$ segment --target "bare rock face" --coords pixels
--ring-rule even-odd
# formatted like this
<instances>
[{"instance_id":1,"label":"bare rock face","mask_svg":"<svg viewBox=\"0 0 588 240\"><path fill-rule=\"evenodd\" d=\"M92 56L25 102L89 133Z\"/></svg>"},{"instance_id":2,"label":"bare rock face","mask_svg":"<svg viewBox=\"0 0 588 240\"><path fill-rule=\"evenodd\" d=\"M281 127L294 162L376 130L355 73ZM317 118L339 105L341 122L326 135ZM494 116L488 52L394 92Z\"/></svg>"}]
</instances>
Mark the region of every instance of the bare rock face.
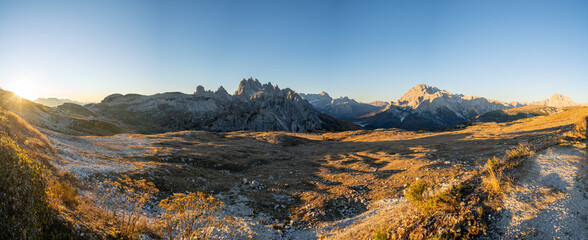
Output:
<instances>
[{"instance_id":1,"label":"bare rock face","mask_svg":"<svg viewBox=\"0 0 588 240\"><path fill-rule=\"evenodd\" d=\"M187 130L234 131L240 130L261 131L268 131L273 130L295 132L306 132L319 129L338 130L348 130L351 126L335 121L323 121L324 117L297 93L290 89L282 89L269 83L263 85L256 79L242 79L237 91L230 96L222 86L215 92L205 90L202 86L198 86L194 94L172 93L164 93L148 96L133 94L124 95L114 94L107 97L100 103L86 105L87 108L105 118L115 120L128 127L146 133Z\"/></svg>"},{"instance_id":2,"label":"bare rock face","mask_svg":"<svg viewBox=\"0 0 588 240\"><path fill-rule=\"evenodd\" d=\"M369 128L400 128L414 130L439 130L449 128L470 121L477 116L487 112L511 108L510 104L474 96L466 96L459 94L453 94L445 90L442 90L435 87L420 84L411 89L395 103L389 104L386 108L379 112L363 118L358 121L359 124Z\"/></svg>"},{"instance_id":3,"label":"bare rock face","mask_svg":"<svg viewBox=\"0 0 588 240\"><path fill-rule=\"evenodd\" d=\"M357 118L366 114L378 111L385 107L385 105L380 105L378 106L370 104L365 103L361 103L347 97L342 97L335 99L331 98L326 92L322 92L319 94L302 94L300 95L316 108L319 112L338 118L346 120L351 120Z\"/></svg>"}]
</instances>

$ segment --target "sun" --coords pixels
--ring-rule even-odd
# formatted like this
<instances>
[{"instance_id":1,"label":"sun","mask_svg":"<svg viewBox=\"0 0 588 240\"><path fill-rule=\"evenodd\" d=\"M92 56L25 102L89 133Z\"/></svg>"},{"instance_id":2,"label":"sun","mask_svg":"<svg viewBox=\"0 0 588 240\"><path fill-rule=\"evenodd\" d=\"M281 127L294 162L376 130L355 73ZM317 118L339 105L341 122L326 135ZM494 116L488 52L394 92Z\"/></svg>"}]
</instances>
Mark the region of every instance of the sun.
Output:
<instances>
[{"instance_id":1,"label":"sun","mask_svg":"<svg viewBox=\"0 0 588 240\"><path fill-rule=\"evenodd\" d=\"M6 90L14 92L17 95L28 100L34 101L37 97L37 88L40 86L36 86L32 81L20 80L18 81L11 82L6 86Z\"/></svg>"}]
</instances>

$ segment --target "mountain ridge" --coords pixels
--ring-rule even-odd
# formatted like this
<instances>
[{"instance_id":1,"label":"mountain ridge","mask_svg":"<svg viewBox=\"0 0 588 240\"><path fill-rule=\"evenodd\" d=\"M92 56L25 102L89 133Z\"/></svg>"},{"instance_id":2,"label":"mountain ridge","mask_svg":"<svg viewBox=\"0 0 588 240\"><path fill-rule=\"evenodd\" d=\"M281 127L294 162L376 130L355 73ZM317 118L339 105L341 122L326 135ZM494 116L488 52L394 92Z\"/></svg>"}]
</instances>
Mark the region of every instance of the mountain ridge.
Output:
<instances>
[{"instance_id":1,"label":"mountain ridge","mask_svg":"<svg viewBox=\"0 0 588 240\"><path fill-rule=\"evenodd\" d=\"M134 126L141 132L160 132L184 130L235 131L243 130L258 131L272 131L305 132L322 129L327 130L352 130L360 129L352 124L328 118L319 112L294 91L288 88L282 89L269 83L262 84L256 79L250 78L241 80L238 88L233 95L229 95L222 86L215 92L205 90L202 86L198 86L193 94L186 94L177 92L161 93L149 96L134 94L113 94L108 96L98 104L91 104L85 105L89 110L108 119L113 119L126 126Z\"/></svg>"}]
</instances>

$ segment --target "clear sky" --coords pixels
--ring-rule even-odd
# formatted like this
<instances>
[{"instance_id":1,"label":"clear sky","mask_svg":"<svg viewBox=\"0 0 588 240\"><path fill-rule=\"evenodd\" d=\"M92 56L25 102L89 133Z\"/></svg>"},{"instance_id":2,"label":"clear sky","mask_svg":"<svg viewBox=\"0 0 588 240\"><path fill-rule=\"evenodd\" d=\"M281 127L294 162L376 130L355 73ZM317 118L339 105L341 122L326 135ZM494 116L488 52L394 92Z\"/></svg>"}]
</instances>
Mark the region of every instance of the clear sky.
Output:
<instances>
[{"instance_id":1,"label":"clear sky","mask_svg":"<svg viewBox=\"0 0 588 240\"><path fill-rule=\"evenodd\" d=\"M215 91L221 84L230 92L235 91L240 79L251 77L306 93L328 92L333 97L346 96L363 101L396 100L411 87L423 82L453 92L506 101L518 100L531 101L544 99L556 92L566 95L578 102L588 102L588 1L468 1L363 1L321 0L299 1L276 0L258 1L224 1L218 0L196 1L107 1L0 1L0 87L17 92L27 98L46 97L69 98L82 101L97 101L112 93L131 93L150 94L169 91L193 92L198 84Z\"/></svg>"}]
</instances>

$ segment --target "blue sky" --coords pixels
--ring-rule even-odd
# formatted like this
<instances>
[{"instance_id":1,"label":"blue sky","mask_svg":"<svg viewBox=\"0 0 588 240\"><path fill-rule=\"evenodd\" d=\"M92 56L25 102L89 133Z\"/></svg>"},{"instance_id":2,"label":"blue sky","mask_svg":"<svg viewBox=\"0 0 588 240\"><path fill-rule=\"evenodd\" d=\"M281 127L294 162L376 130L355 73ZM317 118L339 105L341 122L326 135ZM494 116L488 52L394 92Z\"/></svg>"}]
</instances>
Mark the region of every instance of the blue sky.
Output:
<instances>
[{"instance_id":1,"label":"blue sky","mask_svg":"<svg viewBox=\"0 0 588 240\"><path fill-rule=\"evenodd\" d=\"M112 93L131 93L150 94L169 91L193 92L198 84L213 90L222 85L230 92L234 91L242 78L252 77L306 93L329 92L333 97L346 96L363 101L396 100L411 87L423 82L453 92L506 101L518 100L531 101L544 99L556 92L566 95L578 102L588 102L588 1L284 1L72 1L0 1L0 87L17 92L29 98L52 96L87 101L97 101Z\"/></svg>"}]
</instances>

